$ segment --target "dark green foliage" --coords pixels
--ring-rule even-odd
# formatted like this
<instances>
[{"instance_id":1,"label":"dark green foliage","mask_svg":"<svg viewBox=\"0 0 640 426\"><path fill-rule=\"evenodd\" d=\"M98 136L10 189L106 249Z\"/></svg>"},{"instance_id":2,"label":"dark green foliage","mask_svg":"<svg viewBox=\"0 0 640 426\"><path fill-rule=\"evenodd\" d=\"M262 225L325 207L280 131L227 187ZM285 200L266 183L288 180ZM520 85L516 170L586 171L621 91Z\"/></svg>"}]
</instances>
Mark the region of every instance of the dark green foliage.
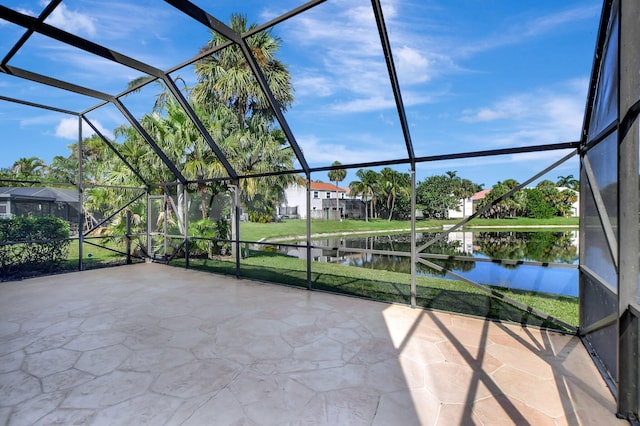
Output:
<instances>
[{"instance_id":1,"label":"dark green foliage","mask_svg":"<svg viewBox=\"0 0 640 426\"><path fill-rule=\"evenodd\" d=\"M524 259L542 262L563 263L572 263L576 261L578 256L576 247L572 244L571 232L497 232L480 232L476 238L475 243L478 247L478 252L495 259ZM517 266L504 264L504 268L514 268Z\"/></svg>"},{"instance_id":2,"label":"dark green foliage","mask_svg":"<svg viewBox=\"0 0 640 426\"><path fill-rule=\"evenodd\" d=\"M248 216L250 221L255 223L259 223L263 224L272 222L273 220L273 215L269 214L270 213L262 212L250 211Z\"/></svg>"},{"instance_id":3,"label":"dark green foliage","mask_svg":"<svg viewBox=\"0 0 640 426\"><path fill-rule=\"evenodd\" d=\"M459 177L455 171L449 171L444 175L437 175L431 176L418 183L416 187L416 202L426 218L442 219L447 218L448 210L459 210L460 200L470 197L475 193L482 189L482 185L473 183L470 180ZM471 212L462 212L469 216Z\"/></svg>"},{"instance_id":4,"label":"dark green foliage","mask_svg":"<svg viewBox=\"0 0 640 426\"><path fill-rule=\"evenodd\" d=\"M491 204L491 207L479 216L483 218L496 218L494 219L511 218L521 216L526 206L526 193L522 190L516 192L509 197L501 198L521 184L513 179L507 179L507 180L496 183L484 199L480 200L477 206L478 211Z\"/></svg>"},{"instance_id":5,"label":"dark green foliage","mask_svg":"<svg viewBox=\"0 0 640 426\"><path fill-rule=\"evenodd\" d=\"M189 251L191 256L197 257L201 257L205 256L211 259L215 256L230 254L231 243L225 240L229 239L230 235L230 225L229 221L223 218L215 221L208 219L203 219L190 224L189 232L192 237L198 237L190 239Z\"/></svg>"},{"instance_id":6,"label":"dark green foliage","mask_svg":"<svg viewBox=\"0 0 640 426\"><path fill-rule=\"evenodd\" d=\"M552 217L556 215L557 211L552 204L546 201L545 195L540 189L526 189L526 205L525 212L527 217L543 219Z\"/></svg>"},{"instance_id":7,"label":"dark green foliage","mask_svg":"<svg viewBox=\"0 0 640 426\"><path fill-rule=\"evenodd\" d=\"M16 216L8 219L0 219L0 277L3 279L19 277L35 272L42 271L49 272L59 267L61 262L67 259L69 247L69 223L55 217L30 217Z\"/></svg>"},{"instance_id":8,"label":"dark green foliage","mask_svg":"<svg viewBox=\"0 0 640 426\"><path fill-rule=\"evenodd\" d=\"M444 175L435 175L427 178L423 181L419 182L416 188L416 201L422 210L425 217L442 219L446 218L447 210L457 208L459 203L459 198L454 193L454 186L455 182L449 177Z\"/></svg>"},{"instance_id":9,"label":"dark green foliage","mask_svg":"<svg viewBox=\"0 0 640 426\"><path fill-rule=\"evenodd\" d=\"M275 210L271 198L262 194L257 194L250 200L246 200L245 204L248 210L248 217L249 221L257 223L268 223L272 222L275 215Z\"/></svg>"}]
</instances>

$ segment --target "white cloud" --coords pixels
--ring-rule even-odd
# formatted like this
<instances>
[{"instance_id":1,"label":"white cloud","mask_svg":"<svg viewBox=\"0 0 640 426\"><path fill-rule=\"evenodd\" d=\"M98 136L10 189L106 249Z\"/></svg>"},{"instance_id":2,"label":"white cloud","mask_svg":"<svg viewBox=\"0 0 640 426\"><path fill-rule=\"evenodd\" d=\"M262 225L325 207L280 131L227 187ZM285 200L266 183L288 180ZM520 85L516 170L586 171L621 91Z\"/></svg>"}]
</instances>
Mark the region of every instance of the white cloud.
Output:
<instances>
[{"instance_id":1,"label":"white cloud","mask_svg":"<svg viewBox=\"0 0 640 426\"><path fill-rule=\"evenodd\" d=\"M76 141L78 140L78 119L74 117L66 118L61 120L56 127L55 132L55 136L64 139ZM82 137L85 138L94 135L95 133L91 127L87 123L83 121L82 128ZM91 122L105 137L112 138L111 132L103 127L100 122L95 120Z\"/></svg>"},{"instance_id":2,"label":"white cloud","mask_svg":"<svg viewBox=\"0 0 640 426\"><path fill-rule=\"evenodd\" d=\"M394 99L386 99L382 96L373 96L366 98L359 98L351 101L336 103L330 106L331 111L352 113L355 112L362 112L377 111L396 107Z\"/></svg>"},{"instance_id":3,"label":"white cloud","mask_svg":"<svg viewBox=\"0 0 640 426\"><path fill-rule=\"evenodd\" d=\"M90 5L80 3L74 8L61 3L46 20L47 23L141 61L160 68L168 68L196 54L199 48L206 43L209 33L207 29L167 7L149 7L146 2L125 2L116 0L102 3L96 8L90 9ZM54 73L54 77L104 91L117 93L126 88L126 83L132 79L140 76L140 72L114 63L45 37L37 36L39 42L34 44L40 66ZM176 36L176 32L186 32L199 31L203 38ZM49 2L44 0L43 6Z\"/></svg>"},{"instance_id":4,"label":"white cloud","mask_svg":"<svg viewBox=\"0 0 640 426\"><path fill-rule=\"evenodd\" d=\"M531 110L537 105L538 94L527 94L523 95L515 95L499 100L489 107L483 107L476 110L470 109L463 110L463 115L460 121L471 122L477 122L492 121L502 119L518 119L524 116L531 114Z\"/></svg>"},{"instance_id":5,"label":"white cloud","mask_svg":"<svg viewBox=\"0 0 640 426\"><path fill-rule=\"evenodd\" d=\"M490 105L471 110L463 110L460 121L470 123L484 123L488 125L494 122L500 121L500 130L483 132L485 147L489 137L493 146L521 146L574 141L579 139L583 118L588 79L576 79L553 86L506 97L497 101Z\"/></svg>"},{"instance_id":6,"label":"white cloud","mask_svg":"<svg viewBox=\"0 0 640 426\"><path fill-rule=\"evenodd\" d=\"M19 119L19 123L20 127L27 127L43 125L50 125L57 122L59 118L59 115L45 114L34 114L36 115L24 116Z\"/></svg>"},{"instance_id":7,"label":"white cloud","mask_svg":"<svg viewBox=\"0 0 640 426\"><path fill-rule=\"evenodd\" d=\"M317 76L310 75L294 79L293 84L296 89L296 96L307 96L311 95L321 97L326 97L332 95L334 91L330 80L324 76Z\"/></svg>"},{"instance_id":8,"label":"white cloud","mask_svg":"<svg viewBox=\"0 0 640 426\"><path fill-rule=\"evenodd\" d=\"M463 111L463 116L460 121L472 122L485 121L492 121L498 119L507 117L506 111L493 109L489 108L482 108L474 112L475 111L467 109Z\"/></svg>"},{"instance_id":9,"label":"white cloud","mask_svg":"<svg viewBox=\"0 0 640 426\"><path fill-rule=\"evenodd\" d=\"M596 4L583 5L570 9L541 16L527 20L519 20L519 22L506 28L500 28L496 34L474 40L468 40L464 43L459 45L457 51L457 55L462 56L467 56L505 46L519 44L531 38L560 30L572 23L588 20L598 16L600 12L600 5Z\"/></svg>"},{"instance_id":10,"label":"white cloud","mask_svg":"<svg viewBox=\"0 0 640 426\"><path fill-rule=\"evenodd\" d=\"M311 95L324 97L339 93L341 97L329 111L352 112L370 111L374 105L371 100L377 96L392 99L388 74L371 5L344 0L337 0L323 5L283 25L285 40L292 39L314 55L296 71L302 77L297 80L300 98ZM472 34L461 39L455 29L436 21L439 11L431 18L420 18L420 28L411 13L415 7L404 6L399 0L389 0L382 4L402 92L421 92L421 96L414 96L412 105L430 102L442 94L434 93L435 87L426 85L437 77L453 73L466 72L459 62L473 55L508 45L515 45L539 36L564 29L567 25L591 19L598 14L599 8L592 4L543 15L506 16L499 18L502 28L498 26L495 34L483 35ZM522 109L522 105L505 105L479 110L464 116L467 121L485 121L508 118ZM324 75L324 91L315 91L313 75ZM392 102L380 102L379 109L392 108ZM346 99L343 106L336 105Z\"/></svg>"},{"instance_id":11,"label":"white cloud","mask_svg":"<svg viewBox=\"0 0 640 426\"><path fill-rule=\"evenodd\" d=\"M38 15L39 14L30 9L26 9L18 7L18 8L15 9L20 13L34 17L37 17Z\"/></svg>"},{"instance_id":12,"label":"white cloud","mask_svg":"<svg viewBox=\"0 0 640 426\"><path fill-rule=\"evenodd\" d=\"M339 0L318 7L306 14L300 16L283 26L285 40L292 39L313 55L298 55L295 60L300 64L293 74L301 76L294 83L300 99L306 96L323 97L339 94L338 98L333 99L329 112L364 112L394 108L393 95L372 7L367 3L355 3L351 1ZM432 66L437 63L445 64L447 59L425 51L412 42L415 37L398 31L390 32L393 39L395 65L404 90L429 81L438 70ZM383 9L387 24L398 18L399 12L396 0L383 2ZM427 96L413 96L414 103L426 102ZM322 83L322 90L317 90L319 83ZM322 75L321 81L317 76Z\"/></svg>"},{"instance_id":13,"label":"white cloud","mask_svg":"<svg viewBox=\"0 0 640 426\"><path fill-rule=\"evenodd\" d=\"M601 5L596 3L591 5L577 7L538 18L528 23L525 27L523 33L529 36L534 36L552 31L574 22L581 21L592 18L599 15L601 11Z\"/></svg>"},{"instance_id":14,"label":"white cloud","mask_svg":"<svg viewBox=\"0 0 640 426\"><path fill-rule=\"evenodd\" d=\"M54 10L45 21L47 23L79 36L85 35L92 36L96 35L96 27L93 18L83 13L68 9L64 3L60 3Z\"/></svg>"},{"instance_id":15,"label":"white cloud","mask_svg":"<svg viewBox=\"0 0 640 426\"><path fill-rule=\"evenodd\" d=\"M422 83L430 80L434 73L431 69L431 61L422 53L416 49L405 45L394 51L394 61L400 75L400 79L407 84L412 85L410 84Z\"/></svg>"},{"instance_id":16,"label":"white cloud","mask_svg":"<svg viewBox=\"0 0 640 426\"><path fill-rule=\"evenodd\" d=\"M505 97L491 104L471 110L464 110L458 120L469 125L465 130L464 142L479 146L483 149L551 144L576 141L580 139L588 81L587 79L577 79L524 93L520 93Z\"/></svg>"}]
</instances>

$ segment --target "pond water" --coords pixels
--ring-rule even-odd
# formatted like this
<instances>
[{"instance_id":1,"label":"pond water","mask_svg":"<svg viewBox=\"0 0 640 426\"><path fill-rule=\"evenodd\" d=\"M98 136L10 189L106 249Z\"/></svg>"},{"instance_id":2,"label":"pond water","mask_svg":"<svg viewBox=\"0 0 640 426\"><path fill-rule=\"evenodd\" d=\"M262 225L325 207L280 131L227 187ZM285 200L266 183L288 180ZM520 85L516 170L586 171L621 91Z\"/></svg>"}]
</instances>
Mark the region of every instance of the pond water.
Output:
<instances>
[{"instance_id":1,"label":"pond water","mask_svg":"<svg viewBox=\"0 0 640 426\"><path fill-rule=\"evenodd\" d=\"M578 270L569 266L578 264L578 231L541 231L475 231L453 232L426 249L423 253L440 254L451 256L468 256L478 260L474 261L454 259L426 259L475 282L508 288L574 296L578 296ZM326 262L373 269L410 273L410 234L400 234L347 238L328 238L313 240L312 256L314 261ZM279 246L278 251L285 254L305 258L306 250L302 248ZM444 274L418 262L417 271L419 275L442 277ZM494 260L501 259L516 261L543 262L544 266L506 264ZM434 238L434 233L421 233L417 235L418 246ZM393 254L381 254L361 253L365 250L382 250L396 252ZM482 261L481 259L494 259L493 261Z\"/></svg>"}]
</instances>

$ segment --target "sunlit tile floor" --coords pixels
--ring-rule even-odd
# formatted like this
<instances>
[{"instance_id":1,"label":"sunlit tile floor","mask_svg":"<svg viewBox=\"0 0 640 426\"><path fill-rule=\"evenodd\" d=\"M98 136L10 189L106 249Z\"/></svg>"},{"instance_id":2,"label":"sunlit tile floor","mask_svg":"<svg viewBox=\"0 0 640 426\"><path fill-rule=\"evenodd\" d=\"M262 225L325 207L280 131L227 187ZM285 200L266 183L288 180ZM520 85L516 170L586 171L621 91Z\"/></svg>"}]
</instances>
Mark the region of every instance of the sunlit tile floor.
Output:
<instances>
[{"instance_id":1,"label":"sunlit tile floor","mask_svg":"<svg viewBox=\"0 0 640 426\"><path fill-rule=\"evenodd\" d=\"M572 336L328 294L240 280L155 264L138 265L67 274L0 284L0 424L225 425L361 425L460 424L491 425L617 424L614 401L580 341Z\"/></svg>"}]
</instances>

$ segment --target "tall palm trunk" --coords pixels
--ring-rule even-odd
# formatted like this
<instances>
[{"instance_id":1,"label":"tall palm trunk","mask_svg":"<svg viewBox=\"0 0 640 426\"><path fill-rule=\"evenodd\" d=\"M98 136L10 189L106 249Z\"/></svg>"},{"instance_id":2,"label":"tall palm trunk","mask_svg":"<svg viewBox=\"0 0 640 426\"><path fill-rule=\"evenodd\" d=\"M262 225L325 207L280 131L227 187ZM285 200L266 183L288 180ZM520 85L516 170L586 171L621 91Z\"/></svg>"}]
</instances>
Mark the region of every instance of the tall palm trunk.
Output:
<instances>
[{"instance_id":1,"label":"tall palm trunk","mask_svg":"<svg viewBox=\"0 0 640 426\"><path fill-rule=\"evenodd\" d=\"M200 194L201 202L201 210L202 218L203 220L208 218L207 199L206 201L207 190L207 186L201 183L198 185ZM204 175L198 175L199 180L200 179L204 179Z\"/></svg>"},{"instance_id":2,"label":"tall palm trunk","mask_svg":"<svg viewBox=\"0 0 640 426\"><path fill-rule=\"evenodd\" d=\"M364 195L364 199L365 215L365 222L368 222L368 215L366 195Z\"/></svg>"},{"instance_id":3,"label":"tall palm trunk","mask_svg":"<svg viewBox=\"0 0 640 426\"><path fill-rule=\"evenodd\" d=\"M342 218L340 213L339 202L338 183L338 181L335 182L336 186L336 207L337 219L341 221L342 221Z\"/></svg>"}]
</instances>

